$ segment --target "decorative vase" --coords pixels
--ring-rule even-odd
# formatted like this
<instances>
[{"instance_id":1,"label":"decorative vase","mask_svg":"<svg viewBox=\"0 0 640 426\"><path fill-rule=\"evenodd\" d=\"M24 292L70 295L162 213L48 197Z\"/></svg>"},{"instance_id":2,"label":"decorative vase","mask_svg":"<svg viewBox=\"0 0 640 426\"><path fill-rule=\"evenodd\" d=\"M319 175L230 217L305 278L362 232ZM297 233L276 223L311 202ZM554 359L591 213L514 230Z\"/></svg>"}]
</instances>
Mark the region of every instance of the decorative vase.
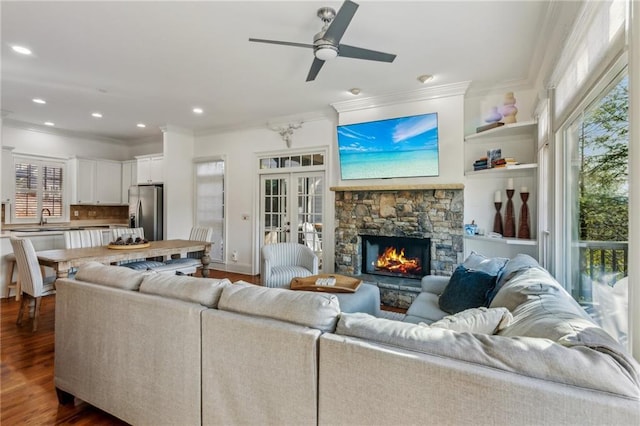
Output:
<instances>
[{"instance_id":1,"label":"decorative vase","mask_svg":"<svg viewBox=\"0 0 640 426\"><path fill-rule=\"evenodd\" d=\"M518 238L525 239L530 239L529 216L529 211L527 203L529 196L529 192L521 192L520 195L522 202L519 221Z\"/></svg>"},{"instance_id":2,"label":"decorative vase","mask_svg":"<svg viewBox=\"0 0 640 426\"><path fill-rule=\"evenodd\" d=\"M515 191L512 189L507 189L506 191L508 199L506 206L505 214L504 237L516 237L515 222L514 211L514 207L512 199Z\"/></svg>"},{"instance_id":3,"label":"decorative vase","mask_svg":"<svg viewBox=\"0 0 640 426\"><path fill-rule=\"evenodd\" d=\"M485 122L490 123L498 122L502 119L502 115L498 110L498 108L494 106L491 110L490 114L485 118Z\"/></svg>"},{"instance_id":4,"label":"decorative vase","mask_svg":"<svg viewBox=\"0 0 640 426\"><path fill-rule=\"evenodd\" d=\"M502 121L506 124L515 123L516 121L516 115L518 111L517 107L515 107L516 100L512 91L505 94L502 112L504 120Z\"/></svg>"}]
</instances>

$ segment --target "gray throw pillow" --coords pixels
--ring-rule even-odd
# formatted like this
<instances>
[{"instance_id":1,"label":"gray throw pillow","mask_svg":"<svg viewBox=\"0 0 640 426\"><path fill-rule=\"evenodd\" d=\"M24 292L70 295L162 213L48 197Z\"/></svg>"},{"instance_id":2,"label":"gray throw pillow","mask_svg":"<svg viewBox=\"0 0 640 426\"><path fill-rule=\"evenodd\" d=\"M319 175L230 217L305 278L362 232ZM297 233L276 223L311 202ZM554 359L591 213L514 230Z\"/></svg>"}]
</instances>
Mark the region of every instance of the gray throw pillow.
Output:
<instances>
[{"instance_id":1,"label":"gray throw pillow","mask_svg":"<svg viewBox=\"0 0 640 426\"><path fill-rule=\"evenodd\" d=\"M473 251L462 264L466 269L470 270L483 272L490 275L497 276L509 261L508 258L495 257L491 258L486 257Z\"/></svg>"}]
</instances>

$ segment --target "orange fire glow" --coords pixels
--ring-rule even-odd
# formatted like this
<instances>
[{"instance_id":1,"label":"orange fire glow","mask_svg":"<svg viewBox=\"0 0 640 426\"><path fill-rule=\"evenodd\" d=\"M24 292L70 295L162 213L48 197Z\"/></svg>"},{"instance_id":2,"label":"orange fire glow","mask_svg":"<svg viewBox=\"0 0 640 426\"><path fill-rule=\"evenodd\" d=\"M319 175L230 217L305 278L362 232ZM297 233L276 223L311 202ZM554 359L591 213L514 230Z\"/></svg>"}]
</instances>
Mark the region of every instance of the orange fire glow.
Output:
<instances>
[{"instance_id":1,"label":"orange fire glow","mask_svg":"<svg viewBox=\"0 0 640 426\"><path fill-rule=\"evenodd\" d=\"M405 257L405 250L403 247L398 254L398 252L395 247L387 247L384 252L384 253L379 256L376 262L376 269L385 270L390 272L406 274L417 274L421 273L421 269L420 260L417 258L409 258Z\"/></svg>"}]
</instances>

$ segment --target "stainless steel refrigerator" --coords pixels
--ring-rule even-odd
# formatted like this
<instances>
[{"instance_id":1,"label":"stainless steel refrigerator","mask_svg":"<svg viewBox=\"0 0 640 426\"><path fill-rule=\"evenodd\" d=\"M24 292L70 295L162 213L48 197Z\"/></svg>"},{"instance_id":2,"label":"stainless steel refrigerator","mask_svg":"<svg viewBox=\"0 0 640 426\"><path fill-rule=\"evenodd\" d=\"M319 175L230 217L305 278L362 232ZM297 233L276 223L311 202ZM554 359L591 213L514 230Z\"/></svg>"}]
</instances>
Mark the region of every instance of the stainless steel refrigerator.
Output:
<instances>
[{"instance_id":1,"label":"stainless steel refrigerator","mask_svg":"<svg viewBox=\"0 0 640 426\"><path fill-rule=\"evenodd\" d=\"M163 187L160 185L138 185L129 187L129 228L135 228L140 227L144 228L144 233L145 239L152 241L163 240Z\"/></svg>"}]
</instances>

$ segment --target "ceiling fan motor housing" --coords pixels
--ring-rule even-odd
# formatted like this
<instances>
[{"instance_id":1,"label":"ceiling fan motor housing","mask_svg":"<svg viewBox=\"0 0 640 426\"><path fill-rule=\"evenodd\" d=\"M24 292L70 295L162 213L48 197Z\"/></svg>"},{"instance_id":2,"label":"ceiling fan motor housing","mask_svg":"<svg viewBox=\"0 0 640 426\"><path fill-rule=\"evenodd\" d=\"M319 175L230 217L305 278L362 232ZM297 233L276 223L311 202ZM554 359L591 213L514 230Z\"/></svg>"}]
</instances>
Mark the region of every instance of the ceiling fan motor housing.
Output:
<instances>
[{"instance_id":1,"label":"ceiling fan motor housing","mask_svg":"<svg viewBox=\"0 0 640 426\"><path fill-rule=\"evenodd\" d=\"M338 54L338 48L331 41L323 39L327 29L323 29L314 36L314 53L315 57L322 60L326 60L335 58Z\"/></svg>"}]
</instances>

